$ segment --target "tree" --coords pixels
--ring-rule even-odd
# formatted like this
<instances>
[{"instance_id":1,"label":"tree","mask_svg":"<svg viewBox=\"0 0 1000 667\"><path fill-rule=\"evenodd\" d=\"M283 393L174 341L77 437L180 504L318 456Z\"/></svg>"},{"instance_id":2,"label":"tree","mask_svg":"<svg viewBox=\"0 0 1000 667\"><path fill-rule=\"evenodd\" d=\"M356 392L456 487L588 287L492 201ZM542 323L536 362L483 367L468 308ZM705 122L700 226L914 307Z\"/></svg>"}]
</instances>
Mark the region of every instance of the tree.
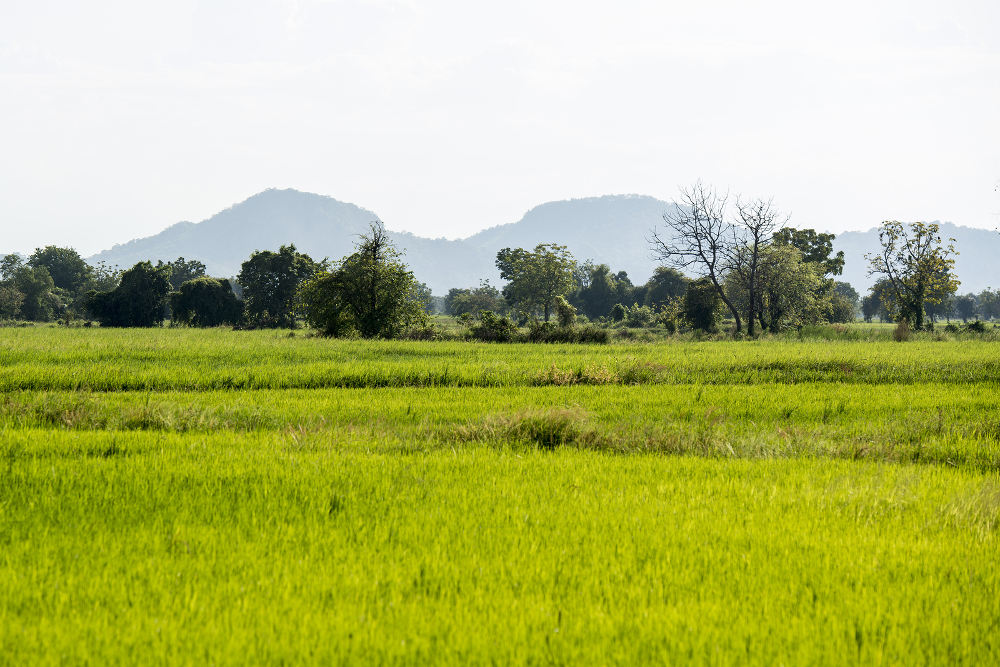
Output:
<instances>
[{"instance_id":1,"label":"tree","mask_svg":"<svg viewBox=\"0 0 1000 667\"><path fill-rule=\"evenodd\" d=\"M834 293L844 298L851 304L856 307L860 299L859 293L848 282L840 281L834 281L833 288Z\"/></svg>"},{"instance_id":2,"label":"tree","mask_svg":"<svg viewBox=\"0 0 1000 667\"><path fill-rule=\"evenodd\" d=\"M202 276L183 283L178 291L173 292L170 296L171 308L174 321L198 327L213 327L225 324L234 325L239 322L242 315L242 305L233 292L229 280Z\"/></svg>"},{"instance_id":3,"label":"tree","mask_svg":"<svg viewBox=\"0 0 1000 667\"><path fill-rule=\"evenodd\" d=\"M575 285L575 273L576 263L572 255L565 246L554 244L539 244L531 251L505 248L497 253L496 264L503 279L510 282L502 289L508 303L530 316L540 310L547 322L555 305L556 297L569 295Z\"/></svg>"},{"instance_id":4,"label":"tree","mask_svg":"<svg viewBox=\"0 0 1000 667\"><path fill-rule=\"evenodd\" d=\"M878 315L881 308L881 302L876 292L863 297L861 304L862 315L865 322L871 322L874 317Z\"/></svg>"},{"instance_id":5,"label":"tree","mask_svg":"<svg viewBox=\"0 0 1000 667\"><path fill-rule=\"evenodd\" d=\"M804 261L802 253L796 248L784 245L771 245L762 253L761 268L761 303L757 312L761 327L775 333L785 328L822 321L830 311L829 295L820 288L823 281L820 274L821 269L818 264Z\"/></svg>"},{"instance_id":6,"label":"tree","mask_svg":"<svg viewBox=\"0 0 1000 667\"><path fill-rule=\"evenodd\" d=\"M720 299L719 294L710 278L706 276L698 279L690 283L685 294L682 311L685 319L692 327L707 332L714 332L717 328L718 314Z\"/></svg>"},{"instance_id":7,"label":"tree","mask_svg":"<svg viewBox=\"0 0 1000 667\"><path fill-rule=\"evenodd\" d=\"M1000 319L1000 290L993 291L986 289L981 292L977 297L977 301L980 315L985 319Z\"/></svg>"},{"instance_id":8,"label":"tree","mask_svg":"<svg viewBox=\"0 0 1000 667\"><path fill-rule=\"evenodd\" d=\"M774 244L795 247L802 253L804 262L819 264L822 268L823 276L841 275L845 261L843 250L833 254L833 242L835 234L819 233L812 229L798 229L787 227L777 231L774 235Z\"/></svg>"},{"instance_id":9,"label":"tree","mask_svg":"<svg viewBox=\"0 0 1000 667\"><path fill-rule=\"evenodd\" d=\"M25 264L16 271L11 282L12 286L23 296L19 314L22 319L32 321L49 321L59 314L64 305L61 296L61 291L57 290L47 269L43 266L35 267Z\"/></svg>"},{"instance_id":10,"label":"tree","mask_svg":"<svg viewBox=\"0 0 1000 667\"><path fill-rule=\"evenodd\" d=\"M19 315L24 298L23 294L11 284L5 283L0 283L0 319L14 319Z\"/></svg>"},{"instance_id":11,"label":"tree","mask_svg":"<svg viewBox=\"0 0 1000 667\"><path fill-rule=\"evenodd\" d=\"M393 338L409 327L425 322L426 316L419 286L412 273L400 259L403 254L393 246L381 222L377 221L371 224L368 234L362 235L354 253L341 260L332 271L322 271L306 282L300 293L307 321L328 335L342 335L352 330L367 338Z\"/></svg>"},{"instance_id":12,"label":"tree","mask_svg":"<svg viewBox=\"0 0 1000 667\"><path fill-rule=\"evenodd\" d=\"M656 268L653 275L646 284L646 289L644 297L644 305L656 308L662 308L684 295L689 281L681 272L669 267L661 266Z\"/></svg>"},{"instance_id":13,"label":"tree","mask_svg":"<svg viewBox=\"0 0 1000 667\"><path fill-rule=\"evenodd\" d=\"M736 206L737 214L737 222L733 227L731 247L728 251L727 273L738 280L746 293L745 304L747 331L752 338L755 334L755 320L762 299L761 265L766 248L771 244L773 235L784 223L770 201L758 200L744 202L737 198Z\"/></svg>"},{"instance_id":14,"label":"tree","mask_svg":"<svg viewBox=\"0 0 1000 667\"><path fill-rule=\"evenodd\" d=\"M454 288L450 289L444 300L446 313L455 316L460 316L466 313L476 315L482 311L489 311L501 313L506 309L506 304L499 290L492 286L488 280L482 280L478 288Z\"/></svg>"},{"instance_id":15,"label":"tree","mask_svg":"<svg viewBox=\"0 0 1000 667\"><path fill-rule=\"evenodd\" d=\"M50 245L43 248L38 248L28 259L27 264L33 268L45 267L52 279L54 286L64 291L73 297L81 295L92 278L93 270L78 253L75 249Z\"/></svg>"},{"instance_id":16,"label":"tree","mask_svg":"<svg viewBox=\"0 0 1000 667\"><path fill-rule=\"evenodd\" d=\"M954 310L957 316L965 323L970 319L974 318L978 309L976 294L968 294L955 297L954 302Z\"/></svg>"},{"instance_id":17,"label":"tree","mask_svg":"<svg viewBox=\"0 0 1000 667\"><path fill-rule=\"evenodd\" d=\"M417 282L414 288L417 299L426 314L432 314L435 309L435 300L431 288L426 284L422 282Z\"/></svg>"},{"instance_id":18,"label":"tree","mask_svg":"<svg viewBox=\"0 0 1000 667\"><path fill-rule=\"evenodd\" d=\"M4 256L0 261L0 281L8 281L12 280L17 272L24 264L22 259L19 255L11 253Z\"/></svg>"},{"instance_id":19,"label":"tree","mask_svg":"<svg viewBox=\"0 0 1000 667\"><path fill-rule=\"evenodd\" d=\"M693 186L681 190L681 203L663 215L667 228L663 234L654 228L648 241L655 258L676 269L689 269L708 280L730 312L735 322L735 333L742 332L742 319L736 307L725 293L723 285L729 260L733 252L732 239L732 227L726 219L727 196L716 193L714 189L699 182Z\"/></svg>"},{"instance_id":20,"label":"tree","mask_svg":"<svg viewBox=\"0 0 1000 667\"><path fill-rule=\"evenodd\" d=\"M588 262L584 286L577 290L574 299L579 305L584 314L591 319L607 316L615 303L619 302L618 296L620 292L617 279L607 264L594 265L592 262Z\"/></svg>"},{"instance_id":21,"label":"tree","mask_svg":"<svg viewBox=\"0 0 1000 667\"><path fill-rule=\"evenodd\" d=\"M86 298L86 308L103 326L122 327L150 327L162 324L164 311L170 291L169 268L164 266L154 267L149 261L138 263L122 274L120 283L115 289L108 292L89 291Z\"/></svg>"},{"instance_id":22,"label":"tree","mask_svg":"<svg viewBox=\"0 0 1000 667\"><path fill-rule=\"evenodd\" d=\"M183 284L187 282L206 275L206 265L200 261L196 260L185 260L184 257L178 257L175 261L165 263L158 260L157 268L165 266L170 268L170 281L172 289L176 291L180 289Z\"/></svg>"},{"instance_id":23,"label":"tree","mask_svg":"<svg viewBox=\"0 0 1000 667\"><path fill-rule=\"evenodd\" d=\"M303 283L317 273L322 267L305 254L298 253L294 245L280 246L279 251L255 251L248 260L243 263L237 280L243 291L246 322L252 326L267 328L294 328L296 323L296 294Z\"/></svg>"},{"instance_id":24,"label":"tree","mask_svg":"<svg viewBox=\"0 0 1000 667\"><path fill-rule=\"evenodd\" d=\"M870 262L869 275L879 275L885 277L885 284L899 309L898 317L907 320L918 330L923 328L925 302L937 303L946 295L954 292L959 283L952 273L956 252L953 244L955 239L949 239L949 245L943 246L937 223L914 222L907 226L897 221L884 221L879 230L879 238L882 248L880 253L865 255Z\"/></svg>"}]
</instances>

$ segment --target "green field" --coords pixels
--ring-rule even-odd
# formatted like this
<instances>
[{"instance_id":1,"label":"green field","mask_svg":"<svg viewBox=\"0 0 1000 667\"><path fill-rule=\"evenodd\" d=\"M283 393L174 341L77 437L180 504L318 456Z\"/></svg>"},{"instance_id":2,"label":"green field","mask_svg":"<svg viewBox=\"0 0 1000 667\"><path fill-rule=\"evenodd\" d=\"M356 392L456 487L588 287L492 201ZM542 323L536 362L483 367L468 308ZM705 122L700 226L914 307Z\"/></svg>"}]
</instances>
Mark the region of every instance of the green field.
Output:
<instances>
[{"instance_id":1,"label":"green field","mask_svg":"<svg viewBox=\"0 0 1000 667\"><path fill-rule=\"evenodd\" d=\"M873 335L827 339L588 345L495 345L453 342L333 341L278 332L0 328L0 662L9 664L326 662L503 663L998 663L1000 655L1000 342L973 339L896 342Z\"/></svg>"}]
</instances>

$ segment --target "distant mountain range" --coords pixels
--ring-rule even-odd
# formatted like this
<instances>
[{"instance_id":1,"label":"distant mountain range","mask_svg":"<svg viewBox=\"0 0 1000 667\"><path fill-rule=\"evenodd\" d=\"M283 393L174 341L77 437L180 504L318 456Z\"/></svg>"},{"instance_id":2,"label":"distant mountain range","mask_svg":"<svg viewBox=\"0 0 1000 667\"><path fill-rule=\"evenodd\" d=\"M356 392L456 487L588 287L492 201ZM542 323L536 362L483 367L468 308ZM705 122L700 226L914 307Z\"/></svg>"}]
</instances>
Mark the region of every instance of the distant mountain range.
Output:
<instances>
[{"instance_id":1,"label":"distant mountain range","mask_svg":"<svg viewBox=\"0 0 1000 667\"><path fill-rule=\"evenodd\" d=\"M520 221L487 229L463 240L430 239L403 232L389 233L419 280L427 283L435 294L444 294L449 288L474 286L485 277L497 284L500 280L494 265L495 253L503 247L533 248L538 243L564 243L579 260L590 259L627 272L635 284L649 279L655 267L646 239L652 227L662 225L662 215L675 204L642 195L612 195L542 204L528 211ZM275 249L291 242L315 259L338 258L350 253L356 240L378 216L375 212L325 196L291 190L268 189L199 223L179 222L156 235L119 244L88 259L126 267L142 260L173 260L180 256L205 262L210 275L234 276L253 250ZM954 237L960 254L956 266L962 293L1000 285L1000 273L994 261L1000 254L1000 235L992 231L942 224L943 235ZM878 244L877 233L871 231L840 233L835 242L836 249L844 251L847 259L843 278L862 292L873 282L866 275L865 253L874 251Z\"/></svg>"}]
</instances>

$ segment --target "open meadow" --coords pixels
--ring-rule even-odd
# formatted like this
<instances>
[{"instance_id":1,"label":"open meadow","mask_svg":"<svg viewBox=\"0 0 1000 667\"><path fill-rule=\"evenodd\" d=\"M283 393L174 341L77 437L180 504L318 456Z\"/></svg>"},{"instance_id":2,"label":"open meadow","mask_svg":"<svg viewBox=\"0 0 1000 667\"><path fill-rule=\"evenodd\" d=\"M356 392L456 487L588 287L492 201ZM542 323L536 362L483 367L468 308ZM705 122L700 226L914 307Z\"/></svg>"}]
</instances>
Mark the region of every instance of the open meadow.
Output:
<instances>
[{"instance_id":1,"label":"open meadow","mask_svg":"<svg viewBox=\"0 0 1000 667\"><path fill-rule=\"evenodd\" d=\"M859 326L836 335L766 340L565 345L332 340L285 332L175 329L131 330L33 327L0 329L0 663L242 663L262 662L609 663L664 662L800 664L1000 663L1000 343L990 336L892 341L888 329Z\"/></svg>"}]
</instances>

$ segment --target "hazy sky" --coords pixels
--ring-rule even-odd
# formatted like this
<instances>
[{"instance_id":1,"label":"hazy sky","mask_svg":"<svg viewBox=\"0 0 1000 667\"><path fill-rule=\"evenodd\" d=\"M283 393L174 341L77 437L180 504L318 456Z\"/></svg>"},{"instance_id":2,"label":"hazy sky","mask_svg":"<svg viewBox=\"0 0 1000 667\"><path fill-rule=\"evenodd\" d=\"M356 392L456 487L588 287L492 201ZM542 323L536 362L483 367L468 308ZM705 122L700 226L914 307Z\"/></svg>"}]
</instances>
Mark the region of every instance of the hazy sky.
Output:
<instances>
[{"instance_id":1,"label":"hazy sky","mask_svg":"<svg viewBox=\"0 0 1000 667\"><path fill-rule=\"evenodd\" d=\"M748 195L772 195L794 224L836 231L872 227L884 218L948 220L971 226L995 227L1000 219L1000 3L996 0L879 0L819 2L602 1L320 0L2 0L0 7L0 252L50 244L73 245L87 254L185 220L200 220L267 187L290 187L328 195L372 209L392 228L433 236L463 237L487 226L516 221L528 208L545 201L611 193L643 193L667 199L696 178Z\"/></svg>"}]
</instances>

